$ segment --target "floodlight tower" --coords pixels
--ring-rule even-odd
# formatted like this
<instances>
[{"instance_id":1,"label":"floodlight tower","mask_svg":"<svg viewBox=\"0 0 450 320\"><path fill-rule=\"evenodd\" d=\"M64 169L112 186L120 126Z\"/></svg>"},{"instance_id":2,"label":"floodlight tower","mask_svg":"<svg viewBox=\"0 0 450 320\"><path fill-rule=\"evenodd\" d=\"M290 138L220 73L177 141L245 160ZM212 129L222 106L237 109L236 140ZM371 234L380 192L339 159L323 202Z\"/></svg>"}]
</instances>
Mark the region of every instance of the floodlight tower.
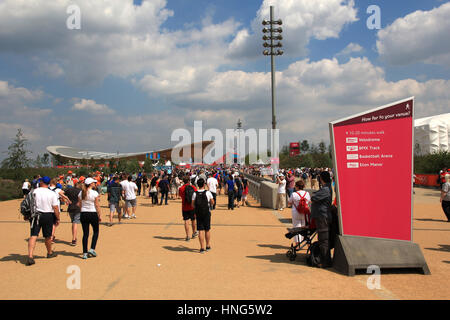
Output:
<instances>
[{"instance_id":1,"label":"floodlight tower","mask_svg":"<svg viewBox=\"0 0 450 320\"><path fill-rule=\"evenodd\" d=\"M241 151L241 146L240 142L242 126L242 121L239 119L237 123L237 132L238 134L237 139L238 137L237 146L237 153L236 151L237 158L237 162L240 164L238 165L242 165L242 160L241 155L242 149Z\"/></svg>"},{"instance_id":2,"label":"floodlight tower","mask_svg":"<svg viewBox=\"0 0 450 320\"><path fill-rule=\"evenodd\" d=\"M272 137L272 149L273 151L271 157L278 158L278 153L275 149L275 135L274 131L276 128L275 103L275 56L279 56L283 55L282 44L280 40L284 39L281 34L282 32L281 24L282 26L282 19L274 20L273 7L274 6L270 6L270 20L263 20L262 23L265 26L262 31L264 34L263 38L264 42L263 47L268 49L263 50L263 54L271 57L271 78L272 100L272 130L273 128ZM278 168L278 165L275 165L276 169ZM265 42L270 39L270 42ZM275 41L279 41L276 44ZM265 27L269 26L269 28Z\"/></svg>"}]
</instances>

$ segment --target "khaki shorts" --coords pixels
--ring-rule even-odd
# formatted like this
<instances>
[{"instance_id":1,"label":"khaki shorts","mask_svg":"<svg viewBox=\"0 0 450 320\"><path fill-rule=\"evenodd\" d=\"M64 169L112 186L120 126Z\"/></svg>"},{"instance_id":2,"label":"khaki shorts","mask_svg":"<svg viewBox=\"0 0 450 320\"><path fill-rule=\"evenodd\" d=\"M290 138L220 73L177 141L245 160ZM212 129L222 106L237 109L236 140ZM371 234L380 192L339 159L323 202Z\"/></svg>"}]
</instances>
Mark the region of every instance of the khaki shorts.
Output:
<instances>
[{"instance_id":1,"label":"khaki shorts","mask_svg":"<svg viewBox=\"0 0 450 320\"><path fill-rule=\"evenodd\" d=\"M137 200L135 199L131 199L133 200L126 200L126 205L128 208L132 207L136 207L137 205Z\"/></svg>"}]
</instances>

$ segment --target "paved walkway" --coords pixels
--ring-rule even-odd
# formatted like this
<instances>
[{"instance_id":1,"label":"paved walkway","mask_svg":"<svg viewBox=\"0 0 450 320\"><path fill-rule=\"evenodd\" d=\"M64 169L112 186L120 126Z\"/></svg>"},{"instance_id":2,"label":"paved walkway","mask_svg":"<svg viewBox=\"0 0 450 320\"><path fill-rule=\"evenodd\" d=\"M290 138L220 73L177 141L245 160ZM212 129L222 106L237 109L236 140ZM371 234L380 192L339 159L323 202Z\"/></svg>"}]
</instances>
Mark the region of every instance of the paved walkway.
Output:
<instances>
[{"instance_id":1,"label":"paved walkway","mask_svg":"<svg viewBox=\"0 0 450 320\"><path fill-rule=\"evenodd\" d=\"M233 211L227 211L227 198L223 196L218 197L218 209L212 213L212 250L204 254L198 254L199 244L197 238L186 243L181 216L181 201L171 201L168 206L152 207L148 198L138 197L138 218L113 227L101 226L97 249L98 257L85 260L81 259L81 243L75 248L69 245L71 239L70 220L66 212L62 212L62 223L57 229L57 242L54 250L60 255L53 259L45 259L46 250L42 240L38 240L36 251L36 265L29 267L25 266L29 228L26 223L19 219L19 200L0 202L0 232L2 239L0 246L0 299L219 299L433 299L449 299L450 292L450 223L444 222L437 191L425 189L416 189L415 202L414 241L420 245L433 275L428 276L408 273L394 273L381 276L381 290L368 290L366 283L369 275L361 274L351 278L332 271L306 267L304 255L300 253L296 261L290 263L285 254L291 242L284 237L286 223L290 223L290 208L282 212L254 207L242 207ZM66 284L69 276L68 267L79 266L81 273L81 289L69 290ZM102 199L103 222L107 221L106 195ZM78 237L81 242L82 232L80 227Z\"/></svg>"}]
</instances>

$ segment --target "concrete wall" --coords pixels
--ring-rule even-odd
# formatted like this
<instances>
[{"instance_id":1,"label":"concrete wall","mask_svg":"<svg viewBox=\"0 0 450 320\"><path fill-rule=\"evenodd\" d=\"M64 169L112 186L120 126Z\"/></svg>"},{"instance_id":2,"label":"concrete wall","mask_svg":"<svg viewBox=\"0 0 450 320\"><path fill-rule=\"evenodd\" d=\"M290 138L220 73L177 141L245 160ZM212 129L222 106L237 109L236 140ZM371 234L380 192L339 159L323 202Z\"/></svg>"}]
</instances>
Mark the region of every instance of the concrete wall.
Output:
<instances>
[{"instance_id":1,"label":"concrete wall","mask_svg":"<svg viewBox=\"0 0 450 320\"><path fill-rule=\"evenodd\" d=\"M258 177L244 173L245 178L248 180L249 188L249 194L254 198L260 203L261 207L267 208L276 209L277 193L277 188L278 190L277 184L273 183L269 180L261 177Z\"/></svg>"}]
</instances>

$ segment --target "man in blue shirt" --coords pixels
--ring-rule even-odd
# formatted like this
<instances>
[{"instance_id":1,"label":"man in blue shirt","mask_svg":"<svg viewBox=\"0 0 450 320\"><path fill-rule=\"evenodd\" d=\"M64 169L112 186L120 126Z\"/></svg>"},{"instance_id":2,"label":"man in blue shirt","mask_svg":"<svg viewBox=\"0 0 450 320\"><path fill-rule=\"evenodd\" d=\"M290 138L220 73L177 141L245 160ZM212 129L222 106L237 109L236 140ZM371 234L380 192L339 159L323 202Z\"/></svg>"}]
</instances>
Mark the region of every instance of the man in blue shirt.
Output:
<instances>
[{"instance_id":1,"label":"man in blue shirt","mask_svg":"<svg viewBox=\"0 0 450 320\"><path fill-rule=\"evenodd\" d=\"M234 187L235 183L232 175L230 174L226 182L227 183L228 197L228 210L234 210L234 200L235 196L234 191Z\"/></svg>"}]
</instances>

